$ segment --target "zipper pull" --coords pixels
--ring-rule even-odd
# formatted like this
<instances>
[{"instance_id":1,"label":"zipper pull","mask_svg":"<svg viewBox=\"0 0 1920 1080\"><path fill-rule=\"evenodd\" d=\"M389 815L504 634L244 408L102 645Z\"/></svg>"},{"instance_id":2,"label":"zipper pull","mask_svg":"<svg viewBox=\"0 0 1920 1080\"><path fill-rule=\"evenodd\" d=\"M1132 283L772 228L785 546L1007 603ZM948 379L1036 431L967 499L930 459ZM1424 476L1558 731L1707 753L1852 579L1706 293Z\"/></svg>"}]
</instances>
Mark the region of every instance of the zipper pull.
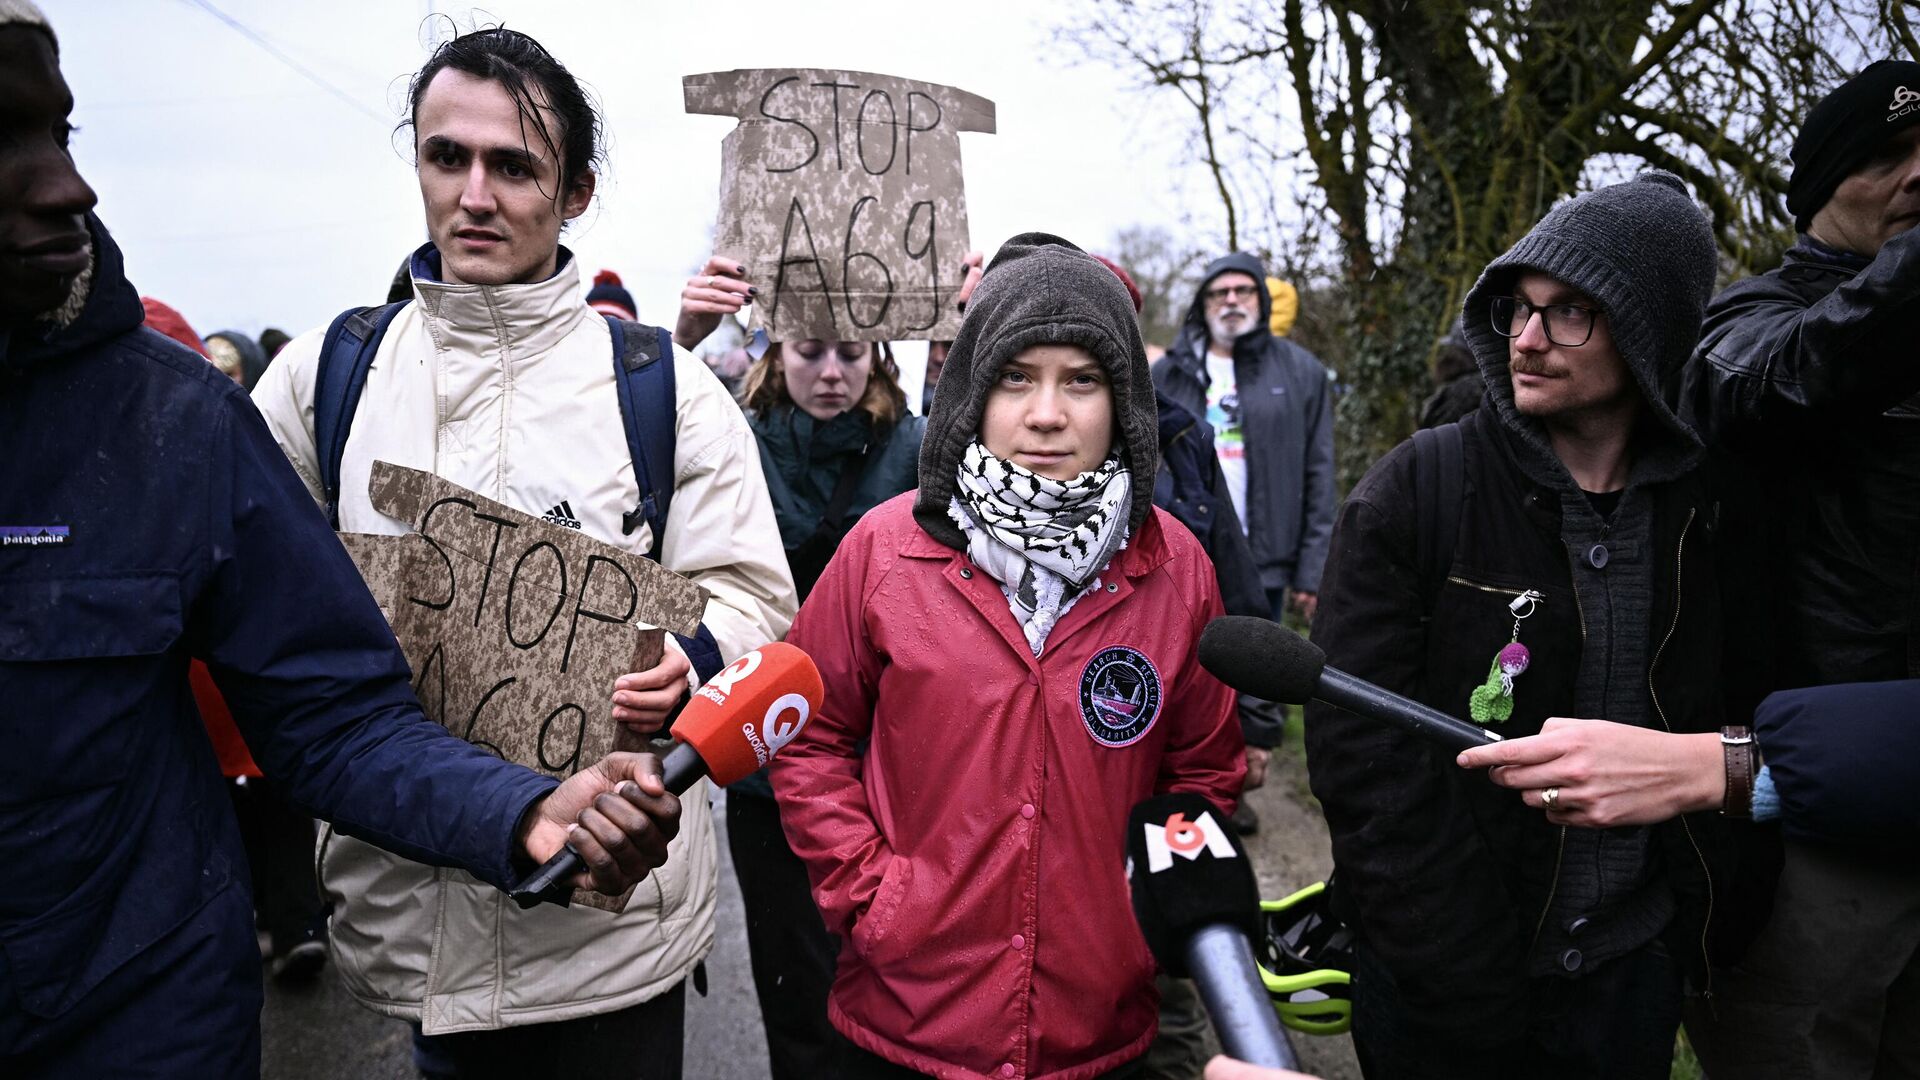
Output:
<instances>
[{"instance_id":1,"label":"zipper pull","mask_svg":"<svg viewBox=\"0 0 1920 1080\"><path fill-rule=\"evenodd\" d=\"M1537 590L1527 589L1522 592L1509 603L1509 610L1515 616L1516 621L1530 616L1538 605L1544 602L1544 594Z\"/></svg>"}]
</instances>

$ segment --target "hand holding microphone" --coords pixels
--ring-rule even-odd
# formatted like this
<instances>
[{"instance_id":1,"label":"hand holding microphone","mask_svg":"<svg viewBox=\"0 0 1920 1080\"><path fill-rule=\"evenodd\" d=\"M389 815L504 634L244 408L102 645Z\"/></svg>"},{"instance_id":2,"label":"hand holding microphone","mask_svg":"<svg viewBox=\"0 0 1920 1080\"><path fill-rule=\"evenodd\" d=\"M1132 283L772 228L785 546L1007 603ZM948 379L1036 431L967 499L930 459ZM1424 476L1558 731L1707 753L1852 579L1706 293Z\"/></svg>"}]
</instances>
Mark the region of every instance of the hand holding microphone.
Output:
<instances>
[{"instance_id":1,"label":"hand holding microphone","mask_svg":"<svg viewBox=\"0 0 1920 1080\"><path fill-rule=\"evenodd\" d=\"M1323 651L1293 631L1268 620L1246 616L1222 616L1211 621L1201 636L1197 652L1201 665L1230 688L1258 697L1288 704L1303 704L1310 699L1320 700L1367 718L1397 725L1455 751L1501 741L1502 736L1328 666Z\"/></svg>"},{"instance_id":2,"label":"hand holding microphone","mask_svg":"<svg viewBox=\"0 0 1920 1080\"><path fill-rule=\"evenodd\" d=\"M1295 1060L1256 965L1250 941L1259 930L1259 894L1252 867L1236 835L1222 825L1216 807L1196 794L1168 794L1140 802L1130 814L1127 835L1128 870L1135 913L1150 950L1167 973L1195 980L1226 1054L1245 1062L1277 1069L1293 1069Z\"/></svg>"},{"instance_id":3,"label":"hand holding microphone","mask_svg":"<svg viewBox=\"0 0 1920 1080\"><path fill-rule=\"evenodd\" d=\"M801 649L777 641L742 655L694 693L673 727L677 743L659 763L658 781L665 795L653 796L643 780L638 791L656 799L680 795L705 775L723 787L752 774L800 733L824 698L823 682L813 662ZM509 892L522 909L544 901L563 903L572 887L572 879L587 867L579 851L569 844ZM631 818L615 804L633 804L633 799L606 792L582 815L599 812L612 819L611 810ZM651 755L612 755L608 760L627 757L650 759ZM664 850L652 865L664 862ZM677 829L677 800L673 817Z\"/></svg>"}]
</instances>

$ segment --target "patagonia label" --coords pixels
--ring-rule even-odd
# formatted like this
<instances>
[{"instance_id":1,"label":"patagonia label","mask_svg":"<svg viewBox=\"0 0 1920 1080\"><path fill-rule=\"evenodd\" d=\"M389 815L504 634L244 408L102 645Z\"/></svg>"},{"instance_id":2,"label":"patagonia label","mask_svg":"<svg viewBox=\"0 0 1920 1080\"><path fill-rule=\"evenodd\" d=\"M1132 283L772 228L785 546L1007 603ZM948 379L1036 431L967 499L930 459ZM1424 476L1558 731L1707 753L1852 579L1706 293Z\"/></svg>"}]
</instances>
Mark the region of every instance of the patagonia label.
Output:
<instances>
[{"instance_id":1,"label":"patagonia label","mask_svg":"<svg viewBox=\"0 0 1920 1080\"><path fill-rule=\"evenodd\" d=\"M68 526L0 526L0 547L31 546L58 546L68 543L70 535Z\"/></svg>"}]
</instances>

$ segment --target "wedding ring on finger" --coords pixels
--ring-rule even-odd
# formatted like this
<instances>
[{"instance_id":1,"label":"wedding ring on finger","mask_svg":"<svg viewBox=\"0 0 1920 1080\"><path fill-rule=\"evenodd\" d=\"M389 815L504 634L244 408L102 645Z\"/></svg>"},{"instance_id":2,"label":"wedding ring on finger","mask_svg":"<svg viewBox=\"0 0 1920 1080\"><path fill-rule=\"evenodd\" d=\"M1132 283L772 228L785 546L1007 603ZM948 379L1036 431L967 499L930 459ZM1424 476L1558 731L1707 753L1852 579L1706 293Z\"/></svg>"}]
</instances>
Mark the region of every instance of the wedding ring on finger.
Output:
<instances>
[{"instance_id":1,"label":"wedding ring on finger","mask_svg":"<svg viewBox=\"0 0 1920 1080\"><path fill-rule=\"evenodd\" d=\"M1557 808L1557 804L1561 790L1557 787L1550 787L1543 790L1541 794L1542 802L1546 809L1553 810Z\"/></svg>"}]
</instances>

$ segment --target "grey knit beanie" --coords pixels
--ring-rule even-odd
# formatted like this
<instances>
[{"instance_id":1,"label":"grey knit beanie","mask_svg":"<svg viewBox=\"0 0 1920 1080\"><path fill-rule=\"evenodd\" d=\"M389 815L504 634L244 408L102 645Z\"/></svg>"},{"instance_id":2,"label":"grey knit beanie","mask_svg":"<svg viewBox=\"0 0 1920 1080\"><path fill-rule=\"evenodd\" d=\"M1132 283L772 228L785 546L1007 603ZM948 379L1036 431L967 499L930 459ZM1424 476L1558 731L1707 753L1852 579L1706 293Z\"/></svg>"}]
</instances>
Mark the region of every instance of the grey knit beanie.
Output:
<instances>
[{"instance_id":1,"label":"grey knit beanie","mask_svg":"<svg viewBox=\"0 0 1920 1080\"><path fill-rule=\"evenodd\" d=\"M1509 294L1523 271L1540 271L1590 296L1604 312L1615 345L1657 419L1694 448L1700 445L1697 434L1674 414L1667 393L1699 341L1706 305L1714 285L1717 255L1710 222L1676 175L1656 170L1563 202L1551 210L1528 234L1486 268L1465 300L1464 329L1492 398L1510 427L1538 428L1515 412L1508 363L1508 340L1491 326L1491 298Z\"/></svg>"},{"instance_id":2,"label":"grey knit beanie","mask_svg":"<svg viewBox=\"0 0 1920 1080\"><path fill-rule=\"evenodd\" d=\"M914 506L915 519L935 540L964 551L966 539L946 512L956 491L956 472L965 449L978 432L987 396L1007 362L1031 345L1078 345L1100 362L1110 378L1115 414L1115 442L1132 474L1130 530L1137 530L1151 511L1153 486L1158 466L1158 412L1149 367L1131 298L1118 277L1101 262L1066 240L1046 233L1023 233L1000 247L974 292L943 369L929 413L919 460L919 485Z\"/></svg>"}]
</instances>

